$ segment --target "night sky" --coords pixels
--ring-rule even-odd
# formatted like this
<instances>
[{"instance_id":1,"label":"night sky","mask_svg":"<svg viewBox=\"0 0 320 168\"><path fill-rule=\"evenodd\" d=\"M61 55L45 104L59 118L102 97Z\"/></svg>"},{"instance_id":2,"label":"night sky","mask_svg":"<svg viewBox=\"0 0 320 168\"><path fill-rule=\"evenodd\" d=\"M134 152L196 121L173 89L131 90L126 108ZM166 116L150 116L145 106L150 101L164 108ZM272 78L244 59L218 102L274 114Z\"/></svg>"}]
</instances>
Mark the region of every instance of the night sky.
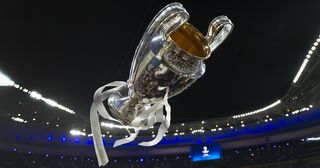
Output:
<instances>
[{"instance_id":1,"label":"night sky","mask_svg":"<svg viewBox=\"0 0 320 168\"><path fill-rule=\"evenodd\" d=\"M89 116L89 109L94 91L99 87L110 82L118 80L124 81L128 79L131 62L135 50L146 28L152 19L160 9L170 2L145 0L133 1L100 1L83 2L61 1L27 1L23 2L11 1L0 4L0 70L7 74L11 79L25 87L40 92L43 96L51 98L79 113ZM285 2L275 1L267 1L263 4L256 1L180 1L190 14L190 22L206 35L208 25L213 18L220 15L227 15L233 22L235 26L231 35L212 55L206 62L206 74L187 90L181 94L169 100L172 106L172 118L174 122L198 120L224 116L251 111L263 107L272 103L286 93L308 50L320 32L320 2L316 1Z\"/></svg>"}]
</instances>

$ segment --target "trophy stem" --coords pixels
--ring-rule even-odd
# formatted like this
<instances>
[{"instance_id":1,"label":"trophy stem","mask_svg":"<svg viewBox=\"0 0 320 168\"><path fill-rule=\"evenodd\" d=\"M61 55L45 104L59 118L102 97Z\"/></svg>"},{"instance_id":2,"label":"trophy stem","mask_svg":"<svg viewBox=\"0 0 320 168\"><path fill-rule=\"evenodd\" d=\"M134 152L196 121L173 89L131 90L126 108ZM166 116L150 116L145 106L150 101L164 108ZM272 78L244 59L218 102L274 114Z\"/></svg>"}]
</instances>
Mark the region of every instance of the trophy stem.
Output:
<instances>
[{"instance_id":1,"label":"trophy stem","mask_svg":"<svg viewBox=\"0 0 320 168\"><path fill-rule=\"evenodd\" d=\"M128 91L130 90L127 88L122 87L124 88L119 92L111 95L108 100L108 106L112 116L116 119L122 122L122 124L126 125L130 125L131 123L143 109L141 105L138 100L140 100L134 96L129 96Z\"/></svg>"}]
</instances>

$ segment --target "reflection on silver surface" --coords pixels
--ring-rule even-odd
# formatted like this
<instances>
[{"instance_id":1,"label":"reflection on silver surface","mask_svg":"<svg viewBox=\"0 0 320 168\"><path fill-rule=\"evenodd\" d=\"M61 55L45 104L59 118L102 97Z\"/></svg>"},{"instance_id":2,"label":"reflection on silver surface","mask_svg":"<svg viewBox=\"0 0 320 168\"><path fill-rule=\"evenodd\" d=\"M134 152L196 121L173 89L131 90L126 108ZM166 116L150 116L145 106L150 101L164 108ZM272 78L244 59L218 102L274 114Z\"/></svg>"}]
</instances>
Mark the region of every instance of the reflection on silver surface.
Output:
<instances>
[{"instance_id":1,"label":"reflection on silver surface","mask_svg":"<svg viewBox=\"0 0 320 168\"><path fill-rule=\"evenodd\" d=\"M166 88L169 88L168 98L177 95L187 88L204 74L205 70L205 65L204 60L210 57L211 52L217 48L224 40L232 30L233 25L229 19L225 16L220 16L213 20L210 25L206 36L204 36L188 22L189 15L180 3L172 3L159 12L159 13L153 20L147 29L137 48L132 64L129 78L127 88L121 89L121 94L112 95L108 102L112 114L124 124L129 125L144 107L163 99L166 92ZM197 41L192 41L192 43L202 43L200 44L193 44L203 47L204 55L199 56L189 52L178 46L179 41L175 41L171 35L175 31L183 26L201 39Z\"/></svg>"}]
</instances>

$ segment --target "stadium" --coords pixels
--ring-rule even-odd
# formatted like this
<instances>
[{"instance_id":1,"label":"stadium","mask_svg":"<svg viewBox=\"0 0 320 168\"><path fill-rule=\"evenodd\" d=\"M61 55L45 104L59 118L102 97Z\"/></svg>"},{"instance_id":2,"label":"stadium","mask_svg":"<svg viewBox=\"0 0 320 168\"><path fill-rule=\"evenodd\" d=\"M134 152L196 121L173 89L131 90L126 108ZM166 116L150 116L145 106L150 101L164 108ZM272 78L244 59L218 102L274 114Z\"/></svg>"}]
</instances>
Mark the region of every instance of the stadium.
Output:
<instances>
[{"instance_id":1,"label":"stadium","mask_svg":"<svg viewBox=\"0 0 320 168\"><path fill-rule=\"evenodd\" d=\"M220 15L227 15L234 25L233 31L218 49L212 52L211 57L205 60L206 66L205 74L187 89L168 100L171 106L171 123L160 142L152 146L138 146L143 142L150 141L157 137L161 124L155 124L140 132L134 140L121 146L113 147L117 140L130 137L128 130L135 130L133 126L120 124L100 117L102 142L109 158L109 164L100 167L117 168L272 168L320 168L320 34L319 9L316 1L296 2L283 2L271 1L265 2L245 1L241 2L179 1L190 15L189 21L202 32L206 32L211 20ZM1 7L0 19L1 23L0 90L0 168L98 168L99 164L95 150L90 115L90 108L95 90L109 82L118 81L127 81L132 60L139 42L152 19L161 9L172 1L150 1L145 0L133 2L110 1L70 2L9 2Z\"/></svg>"}]
</instances>

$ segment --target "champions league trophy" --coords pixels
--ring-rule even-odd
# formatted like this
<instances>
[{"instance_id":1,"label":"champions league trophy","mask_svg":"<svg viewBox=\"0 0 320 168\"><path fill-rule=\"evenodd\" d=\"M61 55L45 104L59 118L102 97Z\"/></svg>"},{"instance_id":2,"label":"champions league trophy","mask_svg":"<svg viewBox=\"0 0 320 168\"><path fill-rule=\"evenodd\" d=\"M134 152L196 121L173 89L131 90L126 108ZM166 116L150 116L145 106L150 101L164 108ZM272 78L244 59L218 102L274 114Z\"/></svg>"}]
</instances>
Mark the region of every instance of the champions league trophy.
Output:
<instances>
[{"instance_id":1,"label":"champions league trophy","mask_svg":"<svg viewBox=\"0 0 320 168\"><path fill-rule=\"evenodd\" d=\"M94 101L91 107L90 118L95 150L97 155L99 166L105 165L109 161L103 144L99 120L99 115L104 118L124 126L131 136L115 141L114 147L131 142L136 138L140 130L145 130L157 123L161 123L157 135L153 141L139 143L140 146L151 146L157 144L162 138L170 125L171 115L170 117L171 109L167 99L182 92L204 74L205 70L205 65L204 60L208 59L213 51L223 42L233 29L233 23L225 16L220 16L216 18L210 23L206 37L188 22L189 15L180 3L172 3L163 8L154 18L146 30L136 50L132 63L129 78L127 82L116 81L108 84L100 88L95 92ZM109 87L109 91L105 89Z\"/></svg>"}]
</instances>

